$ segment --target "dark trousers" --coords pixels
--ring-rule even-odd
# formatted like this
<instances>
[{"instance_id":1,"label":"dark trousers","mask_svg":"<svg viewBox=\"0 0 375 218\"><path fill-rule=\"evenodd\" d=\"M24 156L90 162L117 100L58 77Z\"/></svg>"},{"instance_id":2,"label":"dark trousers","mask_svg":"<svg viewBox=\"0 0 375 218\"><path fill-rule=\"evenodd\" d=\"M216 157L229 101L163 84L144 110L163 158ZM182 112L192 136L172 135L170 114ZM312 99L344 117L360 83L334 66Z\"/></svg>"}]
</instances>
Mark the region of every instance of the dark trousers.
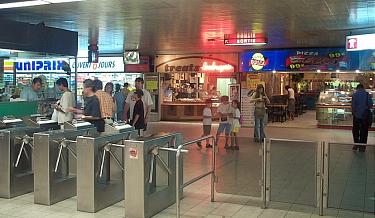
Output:
<instances>
[{"instance_id":1,"label":"dark trousers","mask_svg":"<svg viewBox=\"0 0 375 218\"><path fill-rule=\"evenodd\" d=\"M353 127L352 129L353 139L355 143L361 143L365 144L367 143L368 133L369 128L368 121L367 119L361 119L354 117L353 118ZM367 147L363 146L359 146L359 148L365 149ZM357 145L356 147L358 147Z\"/></svg>"}]
</instances>

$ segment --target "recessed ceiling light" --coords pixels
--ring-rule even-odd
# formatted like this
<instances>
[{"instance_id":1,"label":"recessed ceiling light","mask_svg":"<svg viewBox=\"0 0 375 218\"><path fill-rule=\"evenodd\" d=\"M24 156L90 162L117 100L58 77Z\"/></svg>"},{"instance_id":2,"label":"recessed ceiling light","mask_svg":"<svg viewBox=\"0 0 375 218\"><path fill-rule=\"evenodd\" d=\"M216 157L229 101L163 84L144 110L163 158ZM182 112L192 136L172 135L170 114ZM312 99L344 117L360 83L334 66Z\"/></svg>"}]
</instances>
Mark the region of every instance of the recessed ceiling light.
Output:
<instances>
[{"instance_id":1,"label":"recessed ceiling light","mask_svg":"<svg viewBox=\"0 0 375 218\"><path fill-rule=\"evenodd\" d=\"M50 4L50 2L48 2L40 0L34 0L30 1L24 1L20 2L4 3L0 4L0 9L17 8L22 7L26 7L42 5Z\"/></svg>"}]
</instances>

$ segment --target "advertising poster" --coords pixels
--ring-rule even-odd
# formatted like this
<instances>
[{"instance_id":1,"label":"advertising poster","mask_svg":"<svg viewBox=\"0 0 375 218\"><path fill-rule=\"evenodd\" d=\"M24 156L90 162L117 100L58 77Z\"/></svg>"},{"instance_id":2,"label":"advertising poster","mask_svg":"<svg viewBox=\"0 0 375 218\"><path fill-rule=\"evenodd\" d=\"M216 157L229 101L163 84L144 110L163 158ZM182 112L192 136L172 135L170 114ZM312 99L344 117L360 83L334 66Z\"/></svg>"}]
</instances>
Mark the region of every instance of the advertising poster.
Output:
<instances>
[{"instance_id":1,"label":"advertising poster","mask_svg":"<svg viewBox=\"0 0 375 218\"><path fill-rule=\"evenodd\" d=\"M244 127L253 127L254 125L254 103L252 103L250 102L252 94L253 94L254 90L246 89L248 88L245 88L241 89L241 110L242 122L241 126Z\"/></svg>"},{"instance_id":2,"label":"advertising poster","mask_svg":"<svg viewBox=\"0 0 375 218\"><path fill-rule=\"evenodd\" d=\"M277 71L314 71L319 69L323 71L340 70L348 70L348 57L345 48L304 48L302 49L292 49L274 50L252 51L241 53L240 57L241 63L240 68L241 72L259 72L276 70Z\"/></svg>"},{"instance_id":3,"label":"advertising poster","mask_svg":"<svg viewBox=\"0 0 375 218\"><path fill-rule=\"evenodd\" d=\"M350 69L353 70L362 70L366 71L371 70L375 70L375 50L363 50L361 51L354 51L348 52L350 63Z\"/></svg>"},{"instance_id":4,"label":"advertising poster","mask_svg":"<svg viewBox=\"0 0 375 218\"><path fill-rule=\"evenodd\" d=\"M229 87L229 100L230 102L234 100L240 101L240 84L230 84L228 85Z\"/></svg>"}]
</instances>

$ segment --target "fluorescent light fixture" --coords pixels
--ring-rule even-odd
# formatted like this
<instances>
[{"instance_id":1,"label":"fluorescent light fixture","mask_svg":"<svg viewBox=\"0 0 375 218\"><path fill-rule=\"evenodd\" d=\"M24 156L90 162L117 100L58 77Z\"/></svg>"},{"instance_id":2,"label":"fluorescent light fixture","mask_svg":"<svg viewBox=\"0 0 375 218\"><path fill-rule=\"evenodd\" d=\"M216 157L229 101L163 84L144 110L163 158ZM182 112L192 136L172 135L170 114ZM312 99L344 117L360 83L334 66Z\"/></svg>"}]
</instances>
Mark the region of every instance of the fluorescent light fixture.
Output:
<instances>
[{"instance_id":1,"label":"fluorescent light fixture","mask_svg":"<svg viewBox=\"0 0 375 218\"><path fill-rule=\"evenodd\" d=\"M354 72L359 73L360 73L360 70L357 70Z\"/></svg>"},{"instance_id":2,"label":"fluorescent light fixture","mask_svg":"<svg viewBox=\"0 0 375 218\"><path fill-rule=\"evenodd\" d=\"M5 9L14 8L25 7L36 6L50 4L50 2L48 2L40 0L34 0L30 1L15 2L11 3L4 3L0 4L0 9Z\"/></svg>"},{"instance_id":3,"label":"fluorescent light fixture","mask_svg":"<svg viewBox=\"0 0 375 218\"><path fill-rule=\"evenodd\" d=\"M84 0L28 0L26 1L15 2L9 3L0 3L0 9L18 8L23 7L37 6L50 4L65 3L71 2L86 1Z\"/></svg>"},{"instance_id":4,"label":"fluorescent light fixture","mask_svg":"<svg viewBox=\"0 0 375 218\"><path fill-rule=\"evenodd\" d=\"M0 47L0 51L9 52L23 52L25 51L11 49L1 49Z\"/></svg>"}]
</instances>

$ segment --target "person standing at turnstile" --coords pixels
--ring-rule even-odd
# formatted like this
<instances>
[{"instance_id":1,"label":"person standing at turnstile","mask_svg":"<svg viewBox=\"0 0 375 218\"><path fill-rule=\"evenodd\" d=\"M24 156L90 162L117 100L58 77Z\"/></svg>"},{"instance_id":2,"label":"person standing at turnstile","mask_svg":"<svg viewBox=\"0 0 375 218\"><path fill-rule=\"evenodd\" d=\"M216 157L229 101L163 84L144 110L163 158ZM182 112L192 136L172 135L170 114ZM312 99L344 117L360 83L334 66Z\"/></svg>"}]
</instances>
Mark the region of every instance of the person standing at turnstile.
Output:
<instances>
[{"instance_id":1,"label":"person standing at turnstile","mask_svg":"<svg viewBox=\"0 0 375 218\"><path fill-rule=\"evenodd\" d=\"M63 94L60 100L55 103L52 107L55 109L57 121L61 128L62 130L64 126L63 124L66 122L71 121L72 121L74 117L73 113L67 110L70 108L75 107L75 98L73 93L69 90L68 86L68 82L66 78L59 78L56 82L56 84L58 88Z\"/></svg>"},{"instance_id":2,"label":"person standing at turnstile","mask_svg":"<svg viewBox=\"0 0 375 218\"><path fill-rule=\"evenodd\" d=\"M135 103L133 111L133 116L131 121L132 127L133 125L135 129L138 130L139 135L141 133L139 132L145 128L144 107L141 97L142 99L143 94L142 90L136 90L132 97L134 99Z\"/></svg>"},{"instance_id":3,"label":"person standing at turnstile","mask_svg":"<svg viewBox=\"0 0 375 218\"><path fill-rule=\"evenodd\" d=\"M98 132L104 132L105 127L105 123L103 118L101 116L99 100L95 94L95 86L92 80L90 79L86 79L83 83L84 88L83 92L84 96L84 110L82 110L74 108L70 108L69 111L79 114L83 114L81 116L82 119L87 121L91 123L96 127Z\"/></svg>"}]
</instances>

